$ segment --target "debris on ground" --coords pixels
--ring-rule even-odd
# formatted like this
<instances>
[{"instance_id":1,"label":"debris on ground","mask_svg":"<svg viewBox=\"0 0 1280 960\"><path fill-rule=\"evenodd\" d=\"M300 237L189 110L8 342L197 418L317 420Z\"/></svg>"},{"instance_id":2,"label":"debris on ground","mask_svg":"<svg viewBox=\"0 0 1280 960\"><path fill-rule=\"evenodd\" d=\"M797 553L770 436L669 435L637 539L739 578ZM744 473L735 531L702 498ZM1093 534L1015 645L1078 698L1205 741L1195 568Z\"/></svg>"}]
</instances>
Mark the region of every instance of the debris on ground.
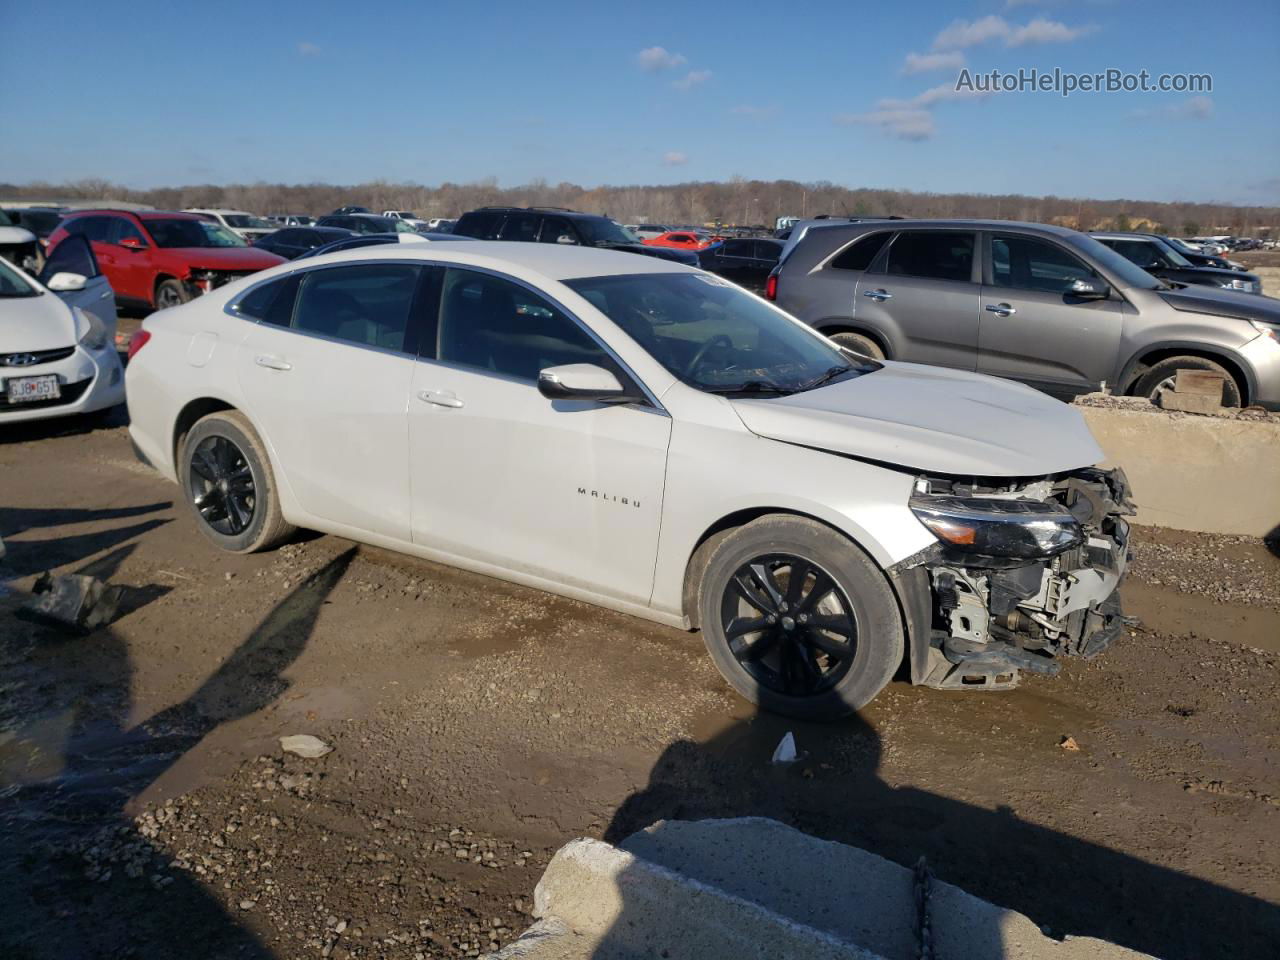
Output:
<instances>
[{"instance_id":1,"label":"debris on ground","mask_svg":"<svg viewBox=\"0 0 1280 960\"><path fill-rule=\"evenodd\" d=\"M1074 737L1068 735L1061 738L1058 745L1062 749L1071 752L1078 752L1082 749Z\"/></svg>"},{"instance_id":2,"label":"debris on ground","mask_svg":"<svg viewBox=\"0 0 1280 960\"><path fill-rule=\"evenodd\" d=\"M333 751L333 747L318 738L311 735L301 734L280 737L281 750L306 759L318 759Z\"/></svg>"},{"instance_id":3,"label":"debris on ground","mask_svg":"<svg viewBox=\"0 0 1280 960\"><path fill-rule=\"evenodd\" d=\"M60 628L86 633L111 622L115 615L124 592L124 587L108 585L96 577L74 574L55 576L46 572L35 581L32 589L33 595L22 608L23 615Z\"/></svg>"},{"instance_id":4,"label":"debris on ground","mask_svg":"<svg viewBox=\"0 0 1280 960\"><path fill-rule=\"evenodd\" d=\"M789 730L782 738L775 750L772 756L772 763L777 764L788 764L794 762L797 758L797 750L793 734Z\"/></svg>"}]
</instances>

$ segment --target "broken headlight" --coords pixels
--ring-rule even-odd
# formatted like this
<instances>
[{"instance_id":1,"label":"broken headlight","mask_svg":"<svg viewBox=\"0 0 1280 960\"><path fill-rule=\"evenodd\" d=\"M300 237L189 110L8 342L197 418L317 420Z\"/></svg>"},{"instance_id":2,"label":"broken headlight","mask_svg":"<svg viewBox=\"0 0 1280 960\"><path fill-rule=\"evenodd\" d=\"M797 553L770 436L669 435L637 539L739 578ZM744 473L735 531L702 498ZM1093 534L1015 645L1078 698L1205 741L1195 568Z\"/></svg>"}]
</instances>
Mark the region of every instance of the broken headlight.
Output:
<instances>
[{"instance_id":1,"label":"broken headlight","mask_svg":"<svg viewBox=\"0 0 1280 960\"><path fill-rule=\"evenodd\" d=\"M1041 559L1053 556L1082 543L1085 537L1078 521L1065 508L1043 501L973 497L916 495L910 499L909 506L918 519L945 545L960 552L982 556L1024 559Z\"/></svg>"}]
</instances>

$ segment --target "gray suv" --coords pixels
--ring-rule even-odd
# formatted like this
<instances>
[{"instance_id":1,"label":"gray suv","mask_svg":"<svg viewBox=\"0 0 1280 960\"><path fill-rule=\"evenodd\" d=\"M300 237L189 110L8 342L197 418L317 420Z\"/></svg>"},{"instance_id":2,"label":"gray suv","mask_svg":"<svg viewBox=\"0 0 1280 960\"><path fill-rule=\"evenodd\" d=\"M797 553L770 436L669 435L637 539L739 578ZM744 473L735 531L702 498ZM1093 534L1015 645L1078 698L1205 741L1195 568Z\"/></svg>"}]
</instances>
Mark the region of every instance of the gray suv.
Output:
<instances>
[{"instance_id":1,"label":"gray suv","mask_svg":"<svg viewBox=\"0 0 1280 960\"><path fill-rule=\"evenodd\" d=\"M1048 225L999 221L917 220L830 224L814 227L782 258L765 291L782 308L851 350L874 357L946 366L1019 380L1064 399L1108 384L1114 392L1155 397L1170 387L1178 369L1214 370L1227 374L1223 403L1280 409L1280 301L1249 294L1163 282L1084 233Z\"/></svg>"}]
</instances>

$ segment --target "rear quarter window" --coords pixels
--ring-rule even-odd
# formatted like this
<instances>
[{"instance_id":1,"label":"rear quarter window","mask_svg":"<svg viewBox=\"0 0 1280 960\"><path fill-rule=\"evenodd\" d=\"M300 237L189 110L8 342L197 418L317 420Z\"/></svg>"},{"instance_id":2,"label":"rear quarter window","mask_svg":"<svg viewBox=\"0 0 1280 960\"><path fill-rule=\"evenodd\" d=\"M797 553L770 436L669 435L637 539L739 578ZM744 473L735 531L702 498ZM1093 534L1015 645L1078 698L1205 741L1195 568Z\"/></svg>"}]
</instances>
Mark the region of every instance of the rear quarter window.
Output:
<instances>
[{"instance_id":1,"label":"rear quarter window","mask_svg":"<svg viewBox=\"0 0 1280 960\"><path fill-rule=\"evenodd\" d=\"M890 235L887 231L861 237L834 257L830 264L831 268L856 271L865 271L875 259Z\"/></svg>"}]
</instances>

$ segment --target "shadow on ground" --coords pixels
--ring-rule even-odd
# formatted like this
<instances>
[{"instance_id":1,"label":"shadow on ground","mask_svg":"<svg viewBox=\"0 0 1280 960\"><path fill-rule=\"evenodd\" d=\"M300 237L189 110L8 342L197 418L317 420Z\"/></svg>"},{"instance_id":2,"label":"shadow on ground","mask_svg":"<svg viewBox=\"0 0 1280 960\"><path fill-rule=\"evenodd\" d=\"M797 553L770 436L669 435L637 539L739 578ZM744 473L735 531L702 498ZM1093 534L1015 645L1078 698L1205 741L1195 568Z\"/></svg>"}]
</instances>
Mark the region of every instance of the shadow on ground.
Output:
<instances>
[{"instance_id":1,"label":"shadow on ground","mask_svg":"<svg viewBox=\"0 0 1280 960\"><path fill-rule=\"evenodd\" d=\"M21 594L0 598L0 897L10 921L0 926L0 955L9 960L69 960L83 958L270 958L274 953L188 874L163 868L169 858L151 847L122 808L218 726L265 708L289 687L283 674L305 650L320 609L354 557L354 546L315 573L284 598L205 682L187 698L138 723L131 723L133 670L125 642L108 628L76 638L13 617ZM103 577L112 575L133 547L127 544L81 569ZM147 602L147 588L134 588L133 603ZM76 542L57 555L71 555L89 547Z\"/></svg>"},{"instance_id":2,"label":"shadow on ground","mask_svg":"<svg viewBox=\"0 0 1280 960\"><path fill-rule=\"evenodd\" d=\"M1280 937L1280 906L1022 820L1011 808L983 809L920 789L891 787L879 777L882 742L874 728L859 716L836 724L808 724L760 713L704 743L678 742L667 749L652 770L648 786L627 799L615 813L604 838L614 844L658 820L761 816L773 818L812 835L860 847L909 867L923 855L938 877L980 897L1025 914L1057 938L1067 934L1096 937L1170 960L1198 960L1274 956ZM776 745L792 730L803 756L787 767L769 763ZM612 929L622 931L629 922L625 912Z\"/></svg>"}]
</instances>

